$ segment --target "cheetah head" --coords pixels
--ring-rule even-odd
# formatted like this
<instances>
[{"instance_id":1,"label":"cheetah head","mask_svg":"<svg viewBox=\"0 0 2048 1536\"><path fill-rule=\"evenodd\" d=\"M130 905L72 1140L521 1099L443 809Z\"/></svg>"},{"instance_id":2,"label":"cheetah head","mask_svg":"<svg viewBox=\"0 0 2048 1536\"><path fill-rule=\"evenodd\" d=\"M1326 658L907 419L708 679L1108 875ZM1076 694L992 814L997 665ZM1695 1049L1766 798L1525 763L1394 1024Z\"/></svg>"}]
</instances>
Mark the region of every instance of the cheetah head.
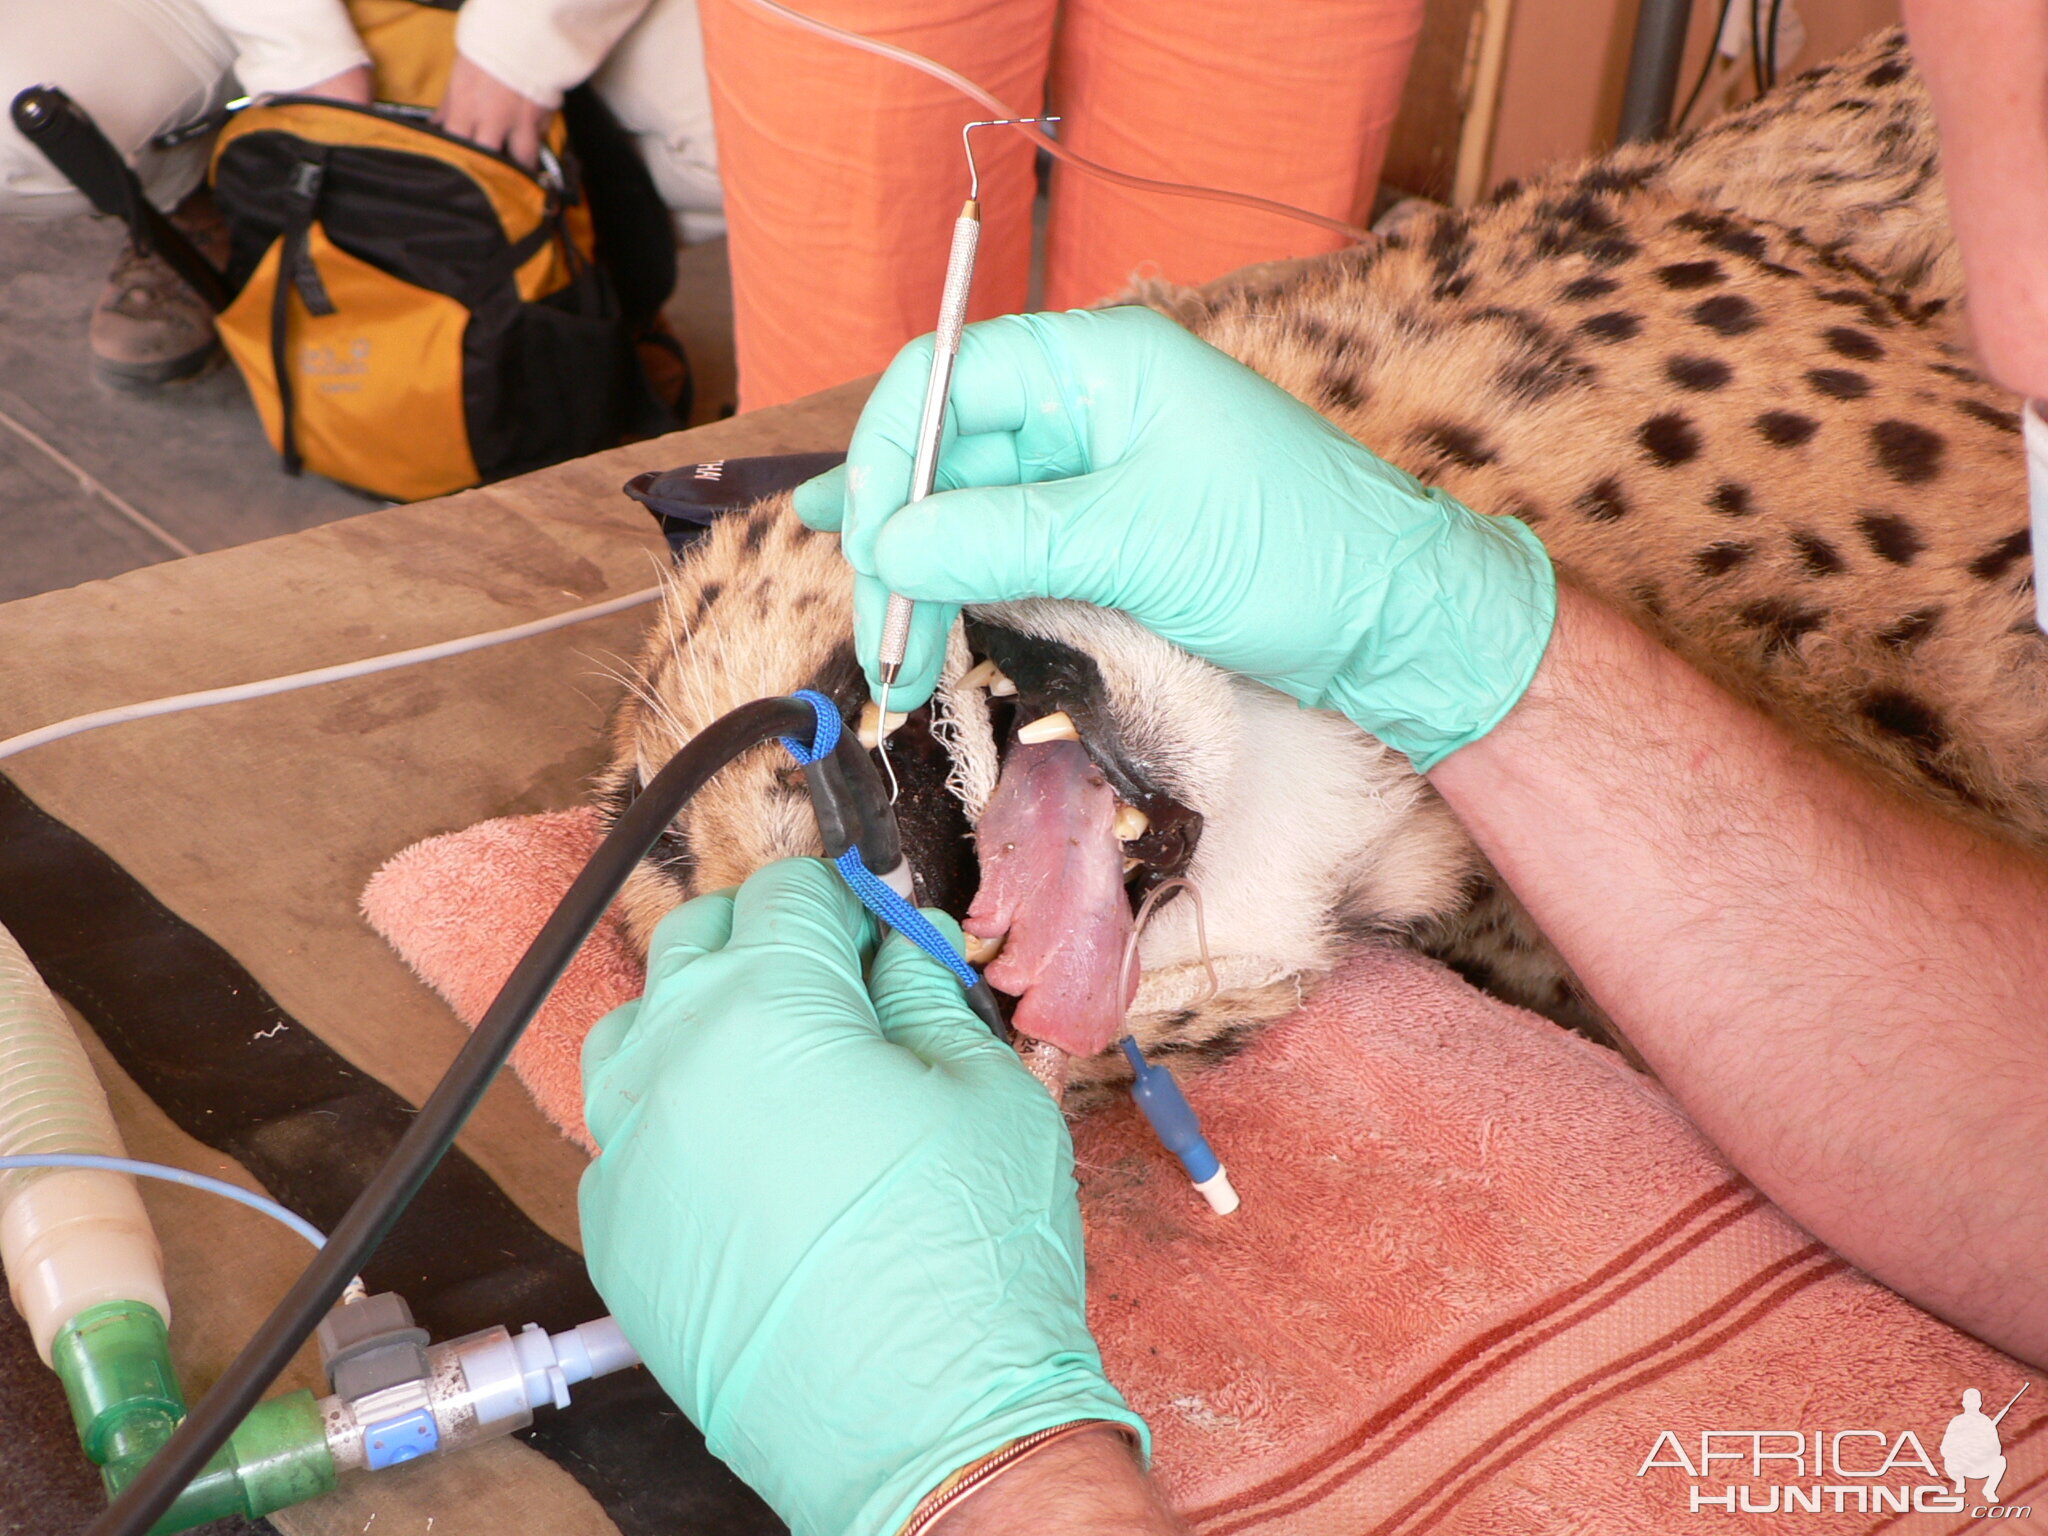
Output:
<instances>
[{"instance_id":1,"label":"cheetah head","mask_svg":"<svg viewBox=\"0 0 2048 1536\"><path fill-rule=\"evenodd\" d=\"M1193 658L1118 613L1072 602L1037 601L970 609L954 632L935 697L891 734L888 760L902 784L897 809L920 898L961 918L994 986L1013 1001L1018 1031L1065 1051L1074 1089L1119 1075L1115 1039L1129 1031L1149 1050L1199 1059L1228 1053L1259 1025L1290 1012L1351 938L1410 931L1458 907L1475 863L1468 841L1407 761L1342 720ZM852 653L847 573L834 540L803 528L782 496L723 522L678 565L612 726L612 754L599 782L599 803L619 809L685 741L722 713L753 698L817 688L857 720L868 695ZM774 858L821 852L802 779L778 748L763 748L734 763L687 807L629 883L621 904L629 929L643 945L661 916L691 894L735 883ZM1127 972L1124 955L1135 912L1149 893L1178 878L1195 887L1162 893Z\"/></svg>"}]
</instances>

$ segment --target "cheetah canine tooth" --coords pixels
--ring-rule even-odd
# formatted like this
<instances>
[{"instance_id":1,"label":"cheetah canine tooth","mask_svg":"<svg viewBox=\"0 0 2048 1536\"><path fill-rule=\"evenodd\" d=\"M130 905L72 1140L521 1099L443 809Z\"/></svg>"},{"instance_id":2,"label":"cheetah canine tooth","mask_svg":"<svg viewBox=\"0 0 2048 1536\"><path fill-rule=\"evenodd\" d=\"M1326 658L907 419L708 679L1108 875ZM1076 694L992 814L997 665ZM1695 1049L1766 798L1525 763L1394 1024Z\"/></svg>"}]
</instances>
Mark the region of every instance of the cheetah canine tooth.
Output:
<instances>
[{"instance_id":1,"label":"cheetah canine tooth","mask_svg":"<svg viewBox=\"0 0 2048 1536\"><path fill-rule=\"evenodd\" d=\"M884 727L882 711L875 702L870 701L863 707L857 726L857 736L862 746L869 750L876 750L885 734L892 734L899 729L907 718L907 714L891 712Z\"/></svg>"},{"instance_id":2,"label":"cheetah canine tooth","mask_svg":"<svg viewBox=\"0 0 2048 1536\"><path fill-rule=\"evenodd\" d=\"M993 688L999 681L1007 684L1008 680L1002 673L993 660L986 658L974 664L961 678L957 686L962 689ZM1014 693L1014 684L1010 689Z\"/></svg>"},{"instance_id":3,"label":"cheetah canine tooth","mask_svg":"<svg viewBox=\"0 0 2048 1536\"><path fill-rule=\"evenodd\" d=\"M1059 740L1080 741L1079 731L1065 711L1056 711L1020 726L1015 735L1020 744L1037 744Z\"/></svg>"},{"instance_id":4,"label":"cheetah canine tooth","mask_svg":"<svg viewBox=\"0 0 2048 1536\"><path fill-rule=\"evenodd\" d=\"M1140 808L1119 802L1114 819L1114 830L1119 842L1130 842L1144 835L1149 827L1149 818Z\"/></svg>"},{"instance_id":5,"label":"cheetah canine tooth","mask_svg":"<svg viewBox=\"0 0 2048 1536\"><path fill-rule=\"evenodd\" d=\"M985 966L999 955L1004 946L1006 935L990 939L967 933L965 937L965 952L968 962L978 967Z\"/></svg>"},{"instance_id":6,"label":"cheetah canine tooth","mask_svg":"<svg viewBox=\"0 0 2048 1536\"><path fill-rule=\"evenodd\" d=\"M998 669L994 669L989 682L989 692L992 697L1014 697L1018 691L1016 683Z\"/></svg>"}]
</instances>

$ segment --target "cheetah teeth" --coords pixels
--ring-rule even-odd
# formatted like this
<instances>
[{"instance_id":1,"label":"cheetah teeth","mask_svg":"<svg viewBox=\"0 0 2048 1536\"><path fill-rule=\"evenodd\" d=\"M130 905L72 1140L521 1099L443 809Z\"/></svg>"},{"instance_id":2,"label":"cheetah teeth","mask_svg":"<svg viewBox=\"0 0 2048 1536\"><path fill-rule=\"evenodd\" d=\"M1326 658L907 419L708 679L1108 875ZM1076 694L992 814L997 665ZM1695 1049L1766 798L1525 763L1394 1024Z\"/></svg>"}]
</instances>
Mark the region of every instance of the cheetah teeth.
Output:
<instances>
[{"instance_id":1,"label":"cheetah teeth","mask_svg":"<svg viewBox=\"0 0 2048 1536\"><path fill-rule=\"evenodd\" d=\"M968 962L978 967L984 967L996 958L1002 951L1006 936L999 936L995 938L984 938L970 933L965 935L965 952Z\"/></svg>"},{"instance_id":2,"label":"cheetah teeth","mask_svg":"<svg viewBox=\"0 0 2048 1536\"><path fill-rule=\"evenodd\" d=\"M1065 711L1056 711L1020 726L1015 734L1019 744L1037 744L1060 740L1079 741L1080 735L1074 723Z\"/></svg>"},{"instance_id":3,"label":"cheetah teeth","mask_svg":"<svg viewBox=\"0 0 2048 1536\"><path fill-rule=\"evenodd\" d=\"M1149 827L1149 819L1145 813L1135 806L1119 803L1114 817L1114 828L1117 839L1121 842L1127 843L1143 836Z\"/></svg>"},{"instance_id":4,"label":"cheetah teeth","mask_svg":"<svg viewBox=\"0 0 2048 1536\"><path fill-rule=\"evenodd\" d=\"M875 702L870 701L863 707L857 726L857 736L863 747L871 751L877 749L885 735L892 734L899 729L907 718L907 714L891 712L887 716L885 726L883 712Z\"/></svg>"},{"instance_id":5,"label":"cheetah teeth","mask_svg":"<svg viewBox=\"0 0 2048 1536\"><path fill-rule=\"evenodd\" d=\"M962 689L987 688L993 696L1004 697L1013 696L1017 693L1016 685L1003 673L992 659L984 659L978 662L962 675L957 686Z\"/></svg>"}]
</instances>

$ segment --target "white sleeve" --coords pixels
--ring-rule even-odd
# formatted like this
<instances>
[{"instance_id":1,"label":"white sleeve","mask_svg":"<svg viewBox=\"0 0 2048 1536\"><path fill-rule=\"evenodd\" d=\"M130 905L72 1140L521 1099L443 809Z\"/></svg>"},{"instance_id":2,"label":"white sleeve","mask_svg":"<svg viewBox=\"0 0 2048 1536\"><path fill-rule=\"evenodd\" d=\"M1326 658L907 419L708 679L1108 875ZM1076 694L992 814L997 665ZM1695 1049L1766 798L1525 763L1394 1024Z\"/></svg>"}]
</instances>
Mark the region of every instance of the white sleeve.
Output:
<instances>
[{"instance_id":1,"label":"white sleeve","mask_svg":"<svg viewBox=\"0 0 2048 1536\"><path fill-rule=\"evenodd\" d=\"M558 107L563 92L583 82L594 73L617 42L649 6L652 0L466 0L458 16L457 37L459 52L504 83L545 107Z\"/></svg>"},{"instance_id":2,"label":"white sleeve","mask_svg":"<svg viewBox=\"0 0 2048 1536\"><path fill-rule=\"evenodd\" d=\"M237 50L235 72L244 89L254 95L298 90L360 65L370 61L341 0L200 0L201 8L229 36Z\"/></svg>"}]
</instances>

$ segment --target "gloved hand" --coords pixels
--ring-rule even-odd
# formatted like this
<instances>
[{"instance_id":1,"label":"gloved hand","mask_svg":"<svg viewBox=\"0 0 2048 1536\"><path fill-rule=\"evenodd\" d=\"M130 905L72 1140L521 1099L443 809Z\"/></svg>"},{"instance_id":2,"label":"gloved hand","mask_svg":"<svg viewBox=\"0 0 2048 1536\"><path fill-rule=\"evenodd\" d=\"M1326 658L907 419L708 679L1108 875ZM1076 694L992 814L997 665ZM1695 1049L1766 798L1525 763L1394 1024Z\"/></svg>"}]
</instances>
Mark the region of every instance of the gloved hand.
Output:
<instances>
[{"instance_id":1,"label":"gloved hand","mask_svg":"<svg viewBox=\"0 0 2048 1536\"><path fill-rule=\"evenodd\" d=\"M914 708L935 686L946 634L960 605L1050 595L1120 609L1186 650L1287 692L1308 706L1338 710L1426 768L1489 731L1522 696L1546 647L1556 609L1555 575L1538 539L1514 518L1481 516L1382 460L1284 391L1152 310L1122 308L1006 317L967 327L953 377L938 493L912 508L906 504L931 339L910 343L886 371L860 418L847 466L798 489L796 510L813 528L839 529L856 577L856 644L871 679L887 590L918 602L911 646L890 708Z\"/></svg>"},{"instance_id":2,"label":"gloved hand","mask_svg":"<svg viewBox=\"0 0 2048 1536\"><path fill-rule=\"evenodd\" d=\"M644 998L601 1019L583 1047L586 1118L603 1152L582 1178L580 1204L587 1263L599 1291L657 1378L723 1458L802 1536L888 1536L951 1473L1035 1429L1092 1418L1145 1428L1108 1383L1085 1319L1082 1237L1070 1139L1054 1102L967 1008L956 979L897 935L874 947L874 925L828 864L797 858L766 867L737 890L692 900L655 929ZM958 927L929 914L955 944Z\"/></svg>"}]
</instances>

